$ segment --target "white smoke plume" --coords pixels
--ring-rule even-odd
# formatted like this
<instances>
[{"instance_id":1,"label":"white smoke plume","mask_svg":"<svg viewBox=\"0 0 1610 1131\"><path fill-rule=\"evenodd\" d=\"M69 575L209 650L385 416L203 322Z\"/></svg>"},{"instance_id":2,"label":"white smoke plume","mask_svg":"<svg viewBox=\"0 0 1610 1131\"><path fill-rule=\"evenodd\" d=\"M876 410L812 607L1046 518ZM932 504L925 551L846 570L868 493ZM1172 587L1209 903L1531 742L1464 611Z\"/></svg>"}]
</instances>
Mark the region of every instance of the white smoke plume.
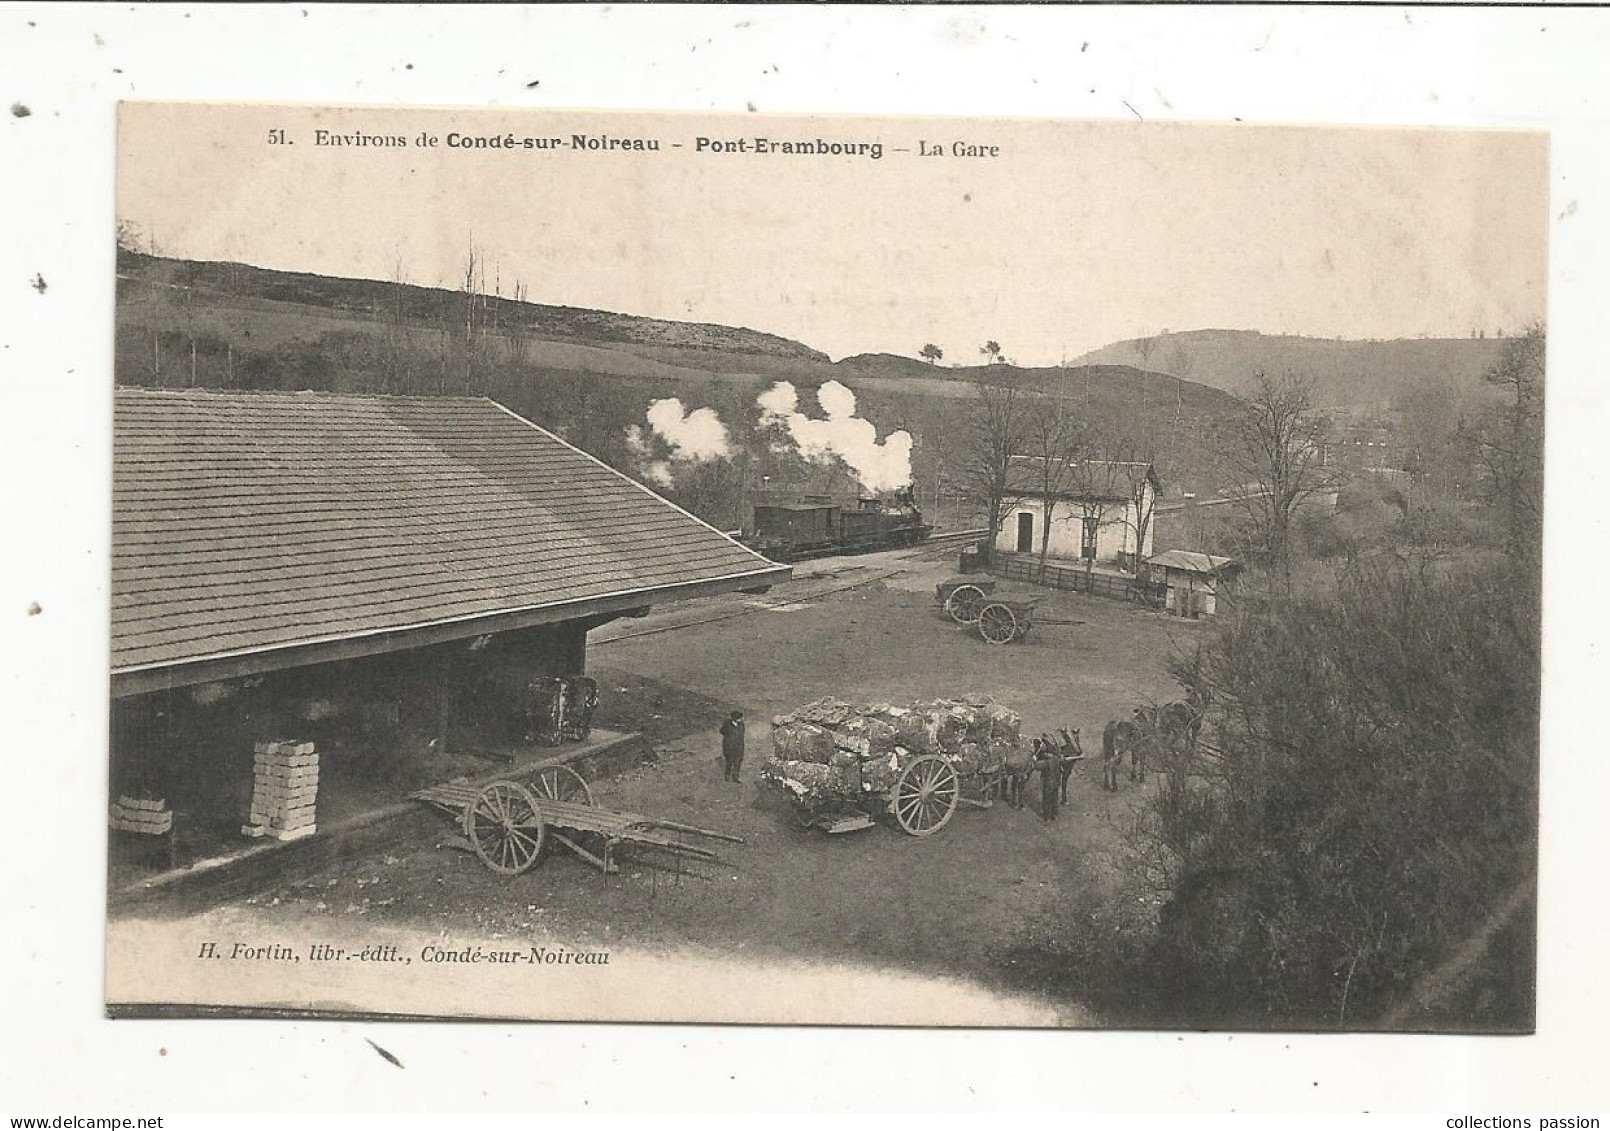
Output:
<instances>
[{"instance_id":1,"label":"white smoke plume","mask_svg":"<svg viewBox=\"0 0 1610 1131\"><path fill-rule=\"evenodd\" d=\"M730 456L727 429L713 409L705 408L687 411L679 399L674 397L655 401L649 406L646 417L651 429L671 445L673 459L694 462L709 462Z\"/></svg>"},{"instance_id":2,"label":"white smoke plume","mask_svg":"<svg viewBox=\"0 0 1610 1131\"><path fill-rule=\"evenodd\" d=\"M641 426L634 424L626 428L626 440L628 447L640 460L644 477L662 487L671 487L674 482L674 474L668 460L654 458L655 449L652 441Z\"/></svg>"},{"instance_id":3,"label":"white smoke plume","mask_svg":"<svg viewBox=\"0 0 1610 1131\"><path fill-rule=\"evenodd\" d=\"M726 427L713 409L701 408L688 411L678 397L653 400L645 416L651 432L635 424L628 427L626 438L629 448L643 460L645 476L659 485L669 487L674 483L674 462L706 463L729 457L731 451ZM656 438L669 454L657 457Z\"/></svg>"},{"instance_id":4,"label":"white smoke plume","mask_svg":"<svg viewBox=\"0 0 1610 1131\"><path fill-rule=\"evenodd\" d=\"M844 461L868 491L885 491L907 486L912 482L911 462L912 438L905 430L895 431L879 442L874 424L856 416L856 399L853 391L836 381L829 381L817 390L817 401L827 418L813 418L799 411L797 389L789 381L776 382L756 399L762 413L762 426L784 427L803 458L822 463L836 456Z\"/></svg>"}]
</instances>

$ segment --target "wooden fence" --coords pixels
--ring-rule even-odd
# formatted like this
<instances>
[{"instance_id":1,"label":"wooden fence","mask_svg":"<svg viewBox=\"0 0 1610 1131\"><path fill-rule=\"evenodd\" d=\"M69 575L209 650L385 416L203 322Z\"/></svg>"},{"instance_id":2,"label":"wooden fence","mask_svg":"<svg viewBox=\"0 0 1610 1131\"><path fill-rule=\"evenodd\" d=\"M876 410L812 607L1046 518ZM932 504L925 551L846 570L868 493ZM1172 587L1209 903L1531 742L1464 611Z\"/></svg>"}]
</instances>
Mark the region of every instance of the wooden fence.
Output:
<instances>
[{"instance_id":1,"label":"wooden fence","mask_svg":"<svg viewBox=\"0 0 1610 1131\"><path fill-rule=\"evenodd\" d=\"M1121 575L1087 570L1083 566L1047 561L1042 569L1037 557L997 552L989 568L992 574L1006 580L1020 581L1066 591L1082 592L1111 599L1142 602L1161 607L1166 599L1167 587L1162 581L1148 581Z\"/></svg>"}]
</instances>

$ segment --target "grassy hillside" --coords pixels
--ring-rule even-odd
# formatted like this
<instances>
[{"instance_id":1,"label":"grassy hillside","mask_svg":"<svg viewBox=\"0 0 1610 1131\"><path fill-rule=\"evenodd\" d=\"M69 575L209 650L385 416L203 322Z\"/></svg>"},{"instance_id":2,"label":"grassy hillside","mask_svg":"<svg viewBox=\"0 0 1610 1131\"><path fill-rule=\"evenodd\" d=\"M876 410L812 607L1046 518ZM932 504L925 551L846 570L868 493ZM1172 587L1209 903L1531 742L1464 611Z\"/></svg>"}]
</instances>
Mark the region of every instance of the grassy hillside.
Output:
<instances>
[{"instance_id":1,"label":"grassy hillside","mask_svg":"<svg viewBox=\"0 0 1610 1131\"><path fill-rule=\"evenodd\" d=\"M1156 340L1147 363L1148 368L1171 373L1238 395L1246 392L1258 370L1279 374L1289 370L1311 376L1316 381L1316 399L1321 405L1386 407L1399 402L1409 390L1430 384L1472 389L1506 347L1507 339L1407 339L1384 341L1354 341L1260 334L1254 331L1197 330L1167 334ZM1138 364L1141 360L1140 339L1114 343L1084 355L1075 363Z\"/></svg>"},{"instance_id":2,"label":"grassy hillside","mask_svg":"<svg viewBox=\"0 0 1610 1131\"><path fill-rule=\"evenodd\" d=\"M630 474L643 471L625 439L629 425L642 425L650 401L675 395L689 408L713 407L729 429L735 457L727 462L680 469L671 496L715 523L735 526L744 518L743 485L769 475L772 487L796 485L816 490L854 490L845 473L779 456L759 433L756 397L776 379L794 382L806 411L819 416L812 391L836 379L857 393L859 414L884 432L903 427L914 436L913 468L920 500L931 509L940 483L955 481L966 457L977 367L948 368L883 353L836 362L800 343L746 329L668 322L573 308L493 300L476 312L476 332L465 335L463 293L367 281L290 274L228 264L197 263L124 255L119 266L116 378L121 384L489 395ZM1201 384L1149 375L1123 364L1037 369L1001 367L1087 418L1105 435L1144 435L1170 485L1195 484L1208 474L1204 435L1211 423L1234 408L1234 398Z\"/></svg>"},{"instance_id":3,"label":"grassy hillside","mask_svg":"<svg viewBox=\"0 0 1610 1131\"><path fill-rule=\"evenodd\" d=\"M119 251L118 270L120 281L185 292L199 292L252 305L254 300L365 320L388 321L396 317L414 326L451 327L461 322L465 296L457 291L373 280L337 278L264 269L242 264L177 260ZM827 356L786 338L742 328L687 322L674 322L625 314L480 296L481 312L489 324L511 333L520 331L560 340L691 347L806 360L827 360Z\"/></svg>"}]
</instances>

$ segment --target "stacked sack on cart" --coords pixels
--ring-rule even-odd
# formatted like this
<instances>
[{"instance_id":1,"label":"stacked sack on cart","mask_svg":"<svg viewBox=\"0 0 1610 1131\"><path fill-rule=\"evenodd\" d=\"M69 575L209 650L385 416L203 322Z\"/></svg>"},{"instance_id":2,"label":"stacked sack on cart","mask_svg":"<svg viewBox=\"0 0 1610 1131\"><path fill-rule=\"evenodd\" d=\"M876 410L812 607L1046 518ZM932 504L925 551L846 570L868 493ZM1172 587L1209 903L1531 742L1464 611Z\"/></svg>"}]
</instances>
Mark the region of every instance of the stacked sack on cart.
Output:
<instances>
[{"instance_id":1,"label":"stacked sack on cart","mask_svg":"<svg viewBox=\"0 0 1610 1131\"><path fill-rule=\"evenodd\" d=\"M963 699L938 699L899 706L886 703L856 704L828 697L772 720L773 755L762 770L762 777L787 791L806 809L823 809L870 794L887 794L904 770L914 759L930 753L947 759L963 779L1014 767L1024 756L1020 749L1021 721L1017 713L986 696L970 696Z\"/></svg>"}]
</instances>

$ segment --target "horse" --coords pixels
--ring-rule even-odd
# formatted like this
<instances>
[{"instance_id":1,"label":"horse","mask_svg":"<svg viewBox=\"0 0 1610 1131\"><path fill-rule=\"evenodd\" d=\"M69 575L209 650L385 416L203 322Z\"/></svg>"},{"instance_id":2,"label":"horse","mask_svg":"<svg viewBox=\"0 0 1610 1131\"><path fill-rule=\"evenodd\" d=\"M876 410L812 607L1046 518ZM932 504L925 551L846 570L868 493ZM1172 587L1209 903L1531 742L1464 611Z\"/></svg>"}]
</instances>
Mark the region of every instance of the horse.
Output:
<instances>
[{"instance_id":1,"label":"horse","mask_svg":"<svg viewBox=\"0 0 1610 1131\"><path fill-rule=\"evenodd\" d=\"M1112 720L1107 723L1103 731L1103 787L1110 791L1117 791L1119 775L1125 753L1130 751L1132 760L1139 757L1138 749L1142 742L1143 734L1140 726L1132 720ZM1132 763L1131 780L1138 780Z\"/></svg>"},{"instance_id":2,"label":"horse","mask_svg":"<svg viewBox=\"0 0 1610 1131\"><path fill-rule=\"evenodd\" d=\"M1184 718L1172 709L1177 703L1164 706L1146 706L1134 708L1133 713L1139 733L1138 739L1131 747L1131 781L1144 781L1150 762L1162 762L1162 755L1171 750L1178 735L1183 733Z\"/></svg>"},{"instance_id":3,"label":"horse","mask_svg":"<svg viewBox=\"0 0 1610 1131\"><path fill-rule=\"evenodd\" d=\"M1191 703L1176 701L1160 706L1136 707L1133 712L1137 736L1131 747L1131 781L1143 781L1150 762L1156 762L1159 768L1171 773L1182 771L1186 767L1188 751L1194 750L1203 722L1203 712Z\"/></svg>"},{"instance_id":4,"label":"horse","mask_svg":"<svg viewBox=\"0 0 1610 1131\"><path fill-rule=\"evenodd\" d=\"M1194 748L1203 723L1203 712L1188 701L1177 701L1164 705L1158 712L1158 722L1162 733L1171 736L1183 736Z\"/></svg>"},{"instance_id":5,"label":"horse","mask_svg":"<svg viewBox=\"0 0 1610 1131\"><path fill-rule=\"evenodd\" d=\"M1055 734L1046 731L1038 738L1032 740L1032 760L1027 768L1015 774L1016 780L1015 784L1020 795L1034 769L1033 762L1049 754L1055 753L1059 760L1058 792L1061 804L1066 804L1069 780L1084 756L1080 739L1080 731L1076 728L1061 728Z\"/></svg>"},{"instance_id":6,"label":"horse","mask_svg":"<svg viewBox=\"0 0 1610 1131\"><path fill-rule=\"evenodd\" d=\"M1103 731L1103 784L1105 789L1117 791L1118 776L1126 751L1130 759L1130 780L1137 783L1145 780L1149 762L1168 762L1176 766L1181 765L1174 756L1184 747L1194 748L1203 724L1206 702L1206 696L1188 693L1186 700L1160 705L1135 706L1131 719L1110 720Z\"/></svg>"}]
</instances>

